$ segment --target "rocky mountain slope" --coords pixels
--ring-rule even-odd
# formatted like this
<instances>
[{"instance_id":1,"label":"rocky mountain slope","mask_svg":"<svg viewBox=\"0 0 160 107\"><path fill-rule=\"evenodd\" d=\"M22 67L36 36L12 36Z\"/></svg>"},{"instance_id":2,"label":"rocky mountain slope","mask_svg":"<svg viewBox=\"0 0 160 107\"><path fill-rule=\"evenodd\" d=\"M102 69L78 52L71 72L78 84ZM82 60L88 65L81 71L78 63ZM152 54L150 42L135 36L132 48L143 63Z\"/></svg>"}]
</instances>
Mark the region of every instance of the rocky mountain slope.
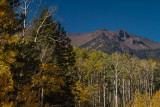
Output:
<instances>
[{"instance_id":1,"label":"rocky mountain slope","mask_svg":"<svg viewBox=\"0 0 160 107\"><path fill-rule=\"evenodd\" d=\"M81 48L85 48L92 49L102 50L102 51L110 54L116 51L120 52L121 53L128 53L131 55L135 55L139 57L141 56L143 58L150 56L155 57L155 56L158 57L158 54L160 50L160 43L155 42L142 37L141 37L134 35L122 30L112 31L114 32L103 29L101 29L99 30L87 33L82 34L78 33L69 33L68 36L71 40L72 42L70 43L74 46L77 46ZM145 56L144 54L145 52ZM154 56L153 54L154 52Z\"/></svg>"}]
</instances>

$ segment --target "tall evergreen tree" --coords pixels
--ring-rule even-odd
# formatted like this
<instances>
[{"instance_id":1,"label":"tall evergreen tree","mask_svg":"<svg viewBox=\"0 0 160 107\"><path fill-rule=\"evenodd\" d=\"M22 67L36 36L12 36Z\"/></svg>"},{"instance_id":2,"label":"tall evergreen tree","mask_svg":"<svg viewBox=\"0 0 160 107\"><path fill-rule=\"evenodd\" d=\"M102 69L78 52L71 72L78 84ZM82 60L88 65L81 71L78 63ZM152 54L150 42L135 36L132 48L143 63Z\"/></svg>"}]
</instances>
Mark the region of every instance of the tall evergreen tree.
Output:
<instances>
[{"instance_id":1,"label":"tall evergreen tree","mask_svg":"<svg viewBox=\"0 0 160 107\"><path fill-rule=\"evenodd\" d=\"M58 71L52 71L58 73L58 75L57 75L59 79L63 77L64 78L58 82L60 83L59 85L61 89L61 92L50 91L50 95L49 96L41 93L42 96L43 94L45 98L40 100L45 104L47 103L52 104L64 104L68 102L68 103L72 100L71 97L71 90L69 89L71 84L70 80L72 80L68 71L72 69L70 69L74 64L74 55L72 47L70 44L70 40L66 35L66 33L59 23L58 21L54 22L52 21L52 17L48 17L46 20L45 17L49 10L46 8L45 10L44 8L36 22L34 29L33 29L31 34L32 36L32 41L34 41L36 37L36 41L35 43L36 47L37 52L38 51L37 55L39 59L42 64L50 64L54 65L58 67ZM48 74L48 76L46 75L44 76L51 77L52 77L53 74ZM44 86L41 86L41 91L42 93L42 88L44 91ZM43 26L39 29L39 27L43 22ZM64 81L65 84L63 84L60 81ZM44 71L39 70L39 73ZM53 101L49 99L54 99L54 101ZM37 30L39 30L38 34L37 31ZM63 93L63 94L60 93L64 92Z\"/></svg>"}]
</instances>

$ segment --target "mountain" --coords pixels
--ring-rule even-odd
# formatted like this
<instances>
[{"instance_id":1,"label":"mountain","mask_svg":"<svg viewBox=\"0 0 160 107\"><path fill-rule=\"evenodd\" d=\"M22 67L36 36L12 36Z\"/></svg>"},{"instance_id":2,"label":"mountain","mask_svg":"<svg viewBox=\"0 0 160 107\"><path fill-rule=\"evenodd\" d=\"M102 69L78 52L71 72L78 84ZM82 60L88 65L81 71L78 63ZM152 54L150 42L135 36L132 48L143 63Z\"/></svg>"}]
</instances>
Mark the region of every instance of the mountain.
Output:
<instances>
[{"instance_id":1,"label":"mountain","mask_svg":"<svg viewBox=\"0 0 160 107\"><path fill-rule=\"evenodd\" d=\"M72 42L70 43L74 46L77 46L81 48L95 49L100 50L102 51L110 54L116 51L120 52L121 53L127 53L131 55L135 55L141 58L151 57L155 57L156 55L156 58L159 57L160 49L160 43L155 42L142 37L141 37L134 35L122 30L113 31L109 31L105 29L101 29L99 30L87 33L82 34L78 33L71 33L67 34L69 38L70 38Z\"/></svg>"}]
</instances>

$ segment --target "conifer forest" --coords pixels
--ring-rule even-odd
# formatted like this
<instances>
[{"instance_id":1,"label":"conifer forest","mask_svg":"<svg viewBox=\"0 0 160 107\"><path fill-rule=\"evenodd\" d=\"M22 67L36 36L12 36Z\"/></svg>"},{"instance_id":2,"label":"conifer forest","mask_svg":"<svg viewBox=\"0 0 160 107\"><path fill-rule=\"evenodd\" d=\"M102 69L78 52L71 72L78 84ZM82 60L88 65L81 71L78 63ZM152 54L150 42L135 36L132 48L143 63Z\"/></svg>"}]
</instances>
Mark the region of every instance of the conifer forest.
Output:
<instances>
[{"instance_id":1,"label":"conifer forest","mask_svg":"<svg viewBox=\"0 0 160 107\"><path fill-rule=\"evenodd\" d=\"M141 59L137 57L126 54L121 54L117 52L110 54L105 53L98 50L89 50L86 48L81 49L71 45L71 41L67 36L65 29L61 26L60 21L54 19L56 8L54 7L43 8L39 15L38 12L40 9L43 1L39 0L37 7L33 12L32 18L28 18L28 10L30 6L35 0L0 0L0 107L160 107L160 60L151 58L147 59Z\"/></svg>"}]
</instances>

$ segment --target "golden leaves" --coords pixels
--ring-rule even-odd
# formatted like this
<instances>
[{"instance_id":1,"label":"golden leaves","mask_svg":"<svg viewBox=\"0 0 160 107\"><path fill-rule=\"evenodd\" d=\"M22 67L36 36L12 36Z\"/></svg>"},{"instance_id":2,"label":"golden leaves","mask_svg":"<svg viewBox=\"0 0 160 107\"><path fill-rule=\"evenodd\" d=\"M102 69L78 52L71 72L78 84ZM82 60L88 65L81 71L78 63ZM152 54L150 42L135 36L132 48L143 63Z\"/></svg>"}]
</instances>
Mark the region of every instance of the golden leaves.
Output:
<instances>
[{"instance_id":1,"label":"golden leaves","mask_svg":"<svg viewBox=\"0 0 160 107\"><path fill-rule=\"evenodd\" d=\"M37 92L30 89L33 87L30 85L24 85L21 90L22 91L18 92L18 95L19 101L25 102L24 103L23 107L38 107L39 103L37 102L39 101L37 97Z\"/></svg>"},{"instance_id":2,"label":"golden leaves","mask_svg":"<svg viewBox=\"0 0 160 107\"><path fill-rule=\"evenodd\" d=\"M0 25L1 27L0 32L3 32L4 29L13 28L16 26L17 26L17 19L15 18L15 14L8 6L8 2L5 1L7 0L1 0L0 5L0 11L1 9L0 14Z\"/></svg>"},{"instance_id":3,"label":"golden leaves","mask_svg":"<svg viewBox=\"0 0 160 107\"><path fill-rule=\"evenodd\" d=\"M54 72L55 75L58 70L58 67L53 64L50 64L42 63L41 68L42 71L50 72Z\"/></svg>"},{"instance_id":4,"label":"golden leaves","mask_svg":"<svg viewBox=\"0 0 160 107\"><path fill-rule=\"evenodd\" d=\"M76 86L72 88L72 92L75 96L74 100L79 103L84 103L85 104L89 103L90 99L94 98L96 93L94 92L98 92L96 91L100 90L100 88L98 84L90 85L87 86L82 83L83 82L77 81L75 85Z\"/></svg>"},{"instance_id":5,"label":"golden leaves","mask_svg":"<svg viewBox=\"0 0 160 107\"><path fill-rule=\"evenodd\" d=\"M8 93L13 91L13 84L14 86L13 82L11 72L6 72L8 73L1 74L0 77L0 97L1 95L0 100L1 101L0 104L2 107L12 107L13 103L9 101L10 99L10 95Z\"/></svg>"},{"instance_id":6,"label":"golden leaves","mask_svg":"<svg viewBox=\"0 0 160 107\"><path fill-rule=\"evenodd\" d=\"M130 107L148 107L146 106L153 107L160 107L160 91L157 91L152 97L151 99L148 95L148 92L146 95L146 93L141 95L137 93L135 94L133 99L125 106Z\"/></svg>"},{"instance_id":7,"label":"golden leaves","mask_svg":"<svg viewBox=\"0 0 160 107\"><path fill-rule=\"evenodd\" d=\"M15 61L14 56L15 58L16 54L14 51L6 51L4 47L2 46L0 46L0 74L6 73L10 71L10 64L11 64Z\"/></svg>"},{"instance_id":8,"label":"golden leaves","mask_svg":"<svg viewBox=\"0 0 160 107\"><path fill-rule=\"evenodd\" d=\"M65 80L66 78L60 75L60 72L58 71L58 67L51 63L47 64L48 63L42 63L40 69L41 67L41 71L35 75L32 79L33 84L33 88L35 86L40 87L44 87L46 93L47 95L48 90L50 90L54 92L62 92L61 87L65 85Z\"/></svg>"}]
</instances>

